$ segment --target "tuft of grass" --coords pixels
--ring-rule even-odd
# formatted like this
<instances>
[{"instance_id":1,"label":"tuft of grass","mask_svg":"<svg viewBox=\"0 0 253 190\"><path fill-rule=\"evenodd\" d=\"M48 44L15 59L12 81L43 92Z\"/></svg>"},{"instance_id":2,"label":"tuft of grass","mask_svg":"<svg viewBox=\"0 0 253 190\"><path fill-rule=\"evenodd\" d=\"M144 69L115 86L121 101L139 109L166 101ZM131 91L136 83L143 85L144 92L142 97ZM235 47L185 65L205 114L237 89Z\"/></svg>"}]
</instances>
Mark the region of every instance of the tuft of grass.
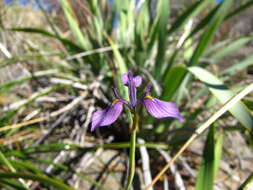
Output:
<instances>
[{"instance_id":1,"label":"tuft of grass","mask_svg":"<svg viewBox=\"0 0 253 190\"><path fill-rule=\"evenodd\" d=\"M240 49L249 47L252 42L252 34L235 36L230 31L235 29L233 19L251 8L253 4L251 0L245 0L238 4L232 0L227 0L217 4L213 0L191 1L170 1L166 0L154 1L149 0L136 2L132 0L114 1L111 5L105 0L70 1L61 0L58 5L61 10L54 15L41 10L36 10L26 7L10 6L0 10L0 53L0 70L5 73L12 72L11 68L20 66L27 71L28 75L1 81L0 86L1 115L0 126L1 139L0 188L26 189L39 188L73 189L74 184L77 189L90 188L109 189L116 188L120 189L126 185L130 189L140 178L139 190L144 188L143 172L140 164L146 159L135 155L135 149L146 146L150 159L151 172L154 177L163 165L163 161L155 149L164 149L169 156L182 145L180 150L164 168L163 173L177 158L193 140L203 144L203 138L207 138L199 166L195 161L179 162L175 164L194 172L199 171L198 178L191 174L186 177L197 182L196 189L213 189L215 177L222 159L222 150L226 148L223 141L232 130L222 130L227 127L237 131L243 136L247 136L247 141L252 143L252 94L243 100L245 94L238 99L237 92L252 82L249 76L240 74L252 65L252 49L242 57L239 53ZM112 86L117 86L123 98L128 99L127 88L121 84L121 75L129 70L143 77L143 86L151 82L154 87L152 94L160 95L162 100L176 102L185 118L185 123L180 123L167 119L159 120L151 118L141 108L138 112L140 119L139 130L134 133L130 142L131 111L126 112L113 126L101 128L94 133L88 132L93 111L107 106L113 99ZM127 180L126 172L129 148L131 153L131 180ZM112 149L117 152L116 156L100 157L105 149ZM203 134L199 139L195 138L212 124L218 129L211 127L207 136ZM136 136L140 136L146 143L142 144L135 143ZM154 189L162 189L161 184L155 184L156 177L152 183ZM159 178L166 188L167 177ZM179 183L174 177L169 176L170 182ZM116 185L111 187L108 181L113 179ZM198 159L195 154L191 154L192 160ZM124 167L117 167L119 163L124 163ZM251 183L247 180L242 188ZM137 93L144 92L142 86ZM226 105L218 110L219 104ZM187 180L183 185L188 189ZM220 118L228 109L231 114L227 113ZM225 34L220 38L224 28ZM59 23L56 17L61 18ZM192 133L195 128L197 133Z\"/></svg>"}]
</instances>

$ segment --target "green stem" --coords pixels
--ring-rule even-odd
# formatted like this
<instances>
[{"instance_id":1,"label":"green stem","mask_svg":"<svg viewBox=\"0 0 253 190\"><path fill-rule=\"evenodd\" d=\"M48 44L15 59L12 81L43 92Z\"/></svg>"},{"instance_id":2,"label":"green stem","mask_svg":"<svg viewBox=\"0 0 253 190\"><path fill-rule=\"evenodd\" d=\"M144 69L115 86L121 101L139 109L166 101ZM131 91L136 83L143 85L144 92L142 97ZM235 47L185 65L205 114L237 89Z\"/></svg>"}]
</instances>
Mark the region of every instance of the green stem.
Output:
<instances>
[{"instance_id":1,"label":"green stem","mask_svg":"<svg viewBox=\"0 0 253 190\"><path fill-rule=\"evenodd\" d=\"M131 130L132 130L130 142L129 161L129 172L127 184L126 190L129 190L131 187L133 180L135 172L135 157L136 141L136 135L138 127L139 119L138 114L135 113L133 116L133 124Z\"/></svg>"}]
</instances>

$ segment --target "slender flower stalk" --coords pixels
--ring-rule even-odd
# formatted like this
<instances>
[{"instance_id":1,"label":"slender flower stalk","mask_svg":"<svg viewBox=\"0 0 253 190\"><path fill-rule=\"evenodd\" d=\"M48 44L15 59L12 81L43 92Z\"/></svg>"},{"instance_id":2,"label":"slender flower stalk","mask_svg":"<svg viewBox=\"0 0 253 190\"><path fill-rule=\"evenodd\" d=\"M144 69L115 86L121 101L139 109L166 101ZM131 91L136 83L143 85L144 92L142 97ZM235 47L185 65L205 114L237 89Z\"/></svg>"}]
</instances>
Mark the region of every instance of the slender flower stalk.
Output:
<instances>
[{"instance_id":1,"label":"slender flower stalk","mask_svg":"<svg viewBox=\"0 0 253 190\"><path fill-rule=\"evenodd\" d=\"M133 116L133 123L131 127L130 149L129 154L130 152L129 163L129 174L127 182L127 186L126 189L129 190L132 184L135 172L135 160L136 138L136 134L139 126L139 117L136 111L137 107L143 104L150 115L156 118L173 118L183 122L183 118L180 114L178 107L174 103L170 102L166 102L150 96L151 89L151 85L148 85L140 99L137 99L137 89L142 83L142 78L139 76L133 76L131 69L128 73L122 74L122 81L124 85L128 87L129 102L123 99L119 94L117 88L113 87L113 90L115 98L110 106L103 110L99 110L94 113L92 117L91 130L93 132L96 128L110 125L116 121L122 113L124 105L125 105L130 109Z\"/></svg>"},{"instance_id":2,"label":"slender flower stalk","mask_svg":"<svg viewBox=\"0 0 253 190\"><path fill-rule=\"evenodd\" d=\"M126 190L129 190L131 187L132 182L134 177L135 171L135 158L136 142L136 138L137 132L139 125L139 117L137 113L134 113L133 118L133 122L131 130L132 130L131 132L130 145L130 149L129 154L130 152L129 159L129 171L127 183Z\"/></svg>"}]
</instances>

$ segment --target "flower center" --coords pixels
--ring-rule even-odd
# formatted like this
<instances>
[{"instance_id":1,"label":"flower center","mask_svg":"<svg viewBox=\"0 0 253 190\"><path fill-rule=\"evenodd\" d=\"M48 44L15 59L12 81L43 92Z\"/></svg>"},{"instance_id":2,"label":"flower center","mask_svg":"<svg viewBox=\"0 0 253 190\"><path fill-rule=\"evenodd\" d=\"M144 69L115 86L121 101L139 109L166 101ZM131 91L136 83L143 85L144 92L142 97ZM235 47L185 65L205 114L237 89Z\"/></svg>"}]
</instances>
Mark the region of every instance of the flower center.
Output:
<instances>
[{"instance_id":1,"label":"flower center","mask_svg":"<svg viewBox=\"0 0 253 190\"><path fill-rule=\"evenodd\" d=\"M146 99L149 99L154 100L154 98L149 95L145 96Z\"/></svg>"}]
</instances>

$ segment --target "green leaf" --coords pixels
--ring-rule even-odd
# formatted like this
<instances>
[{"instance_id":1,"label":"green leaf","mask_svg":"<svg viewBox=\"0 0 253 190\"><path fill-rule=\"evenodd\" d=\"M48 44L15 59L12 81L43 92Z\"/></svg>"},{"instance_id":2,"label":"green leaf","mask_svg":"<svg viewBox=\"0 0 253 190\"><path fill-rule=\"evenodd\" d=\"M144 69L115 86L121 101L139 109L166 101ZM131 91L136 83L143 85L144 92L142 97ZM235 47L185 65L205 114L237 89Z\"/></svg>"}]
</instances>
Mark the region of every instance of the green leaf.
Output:
<instances>
[{"instance_id":1,"label":"green leaf","mask_svg":"<svg viewBox=\"0 0 253 190\"><path fill-rule=\"evenodd\" d=\"M214 176L218 175L217 174L220 163L222 156L223 141L224 137L224 132L222 131L217 131L215 137L215 158L214 162L215 160L214 165Z\"/></svg>"},{"instance_id":2,"label":"green leaf","mask_svg":"<svg viewBox=\"0 0 253 190\"><path fill-rule=\"evenodd\" d=\"M158 1L157 9L156 32L158 43L156 61L155 66L156 64L155 71L155 77L157 77L159 79L161 76L161 71L164 58L166 50L167 38L167 34L166 36L167 30L167 25L169 18L170 10L170 6L169 8L170 1L168 0L162 0Z\"/></svg>"},{"instance_id":3,"label":"green leaf","mask_svg":"<svg viewBox=\"0 0 253 190\"><path fill-rule=\"evenodd\" d=\"M0 84L0 94L3 93L9 92L8 91L9 89L16 86L28 81L29 81L38 77L42 77L56 74L57 73L59 72L56 70L47 70L45 71L39 71L30 76L23 77L19 79L10 81Z\"/></svg>"},{"instance_id":4,"label":"green leaf","mask_svg":"<svg viewBox=\"0 0 253 190\"><path fill-rule=\"evenodd\" d=\"M196 185L196 190L213 190L214 174L214 169L215 151L214 132L214 127L211 127L209 131L207 139L205 145L204 150L203 157L200 168L198 172L198 175Z\"/></svg>"},{"instance_id":5,"label":"green leaf","mask_svg":"<svg viewBox=\"0 0 253 190\"><path fill-rule=\"evenodd\" d=\"M5 184L16 189L21 190L27 190L29 189L21 185L13 180L5 179L0 179L0 184ZM1 185L0 185L1 188L3 186Z\"/></svg>"},{"instance_id":6,"label":"green leaf","mask_svg":"<svg viewBox=\"0 0 253 190\"><path fill-rule=\"evenodd\" d=\"M39 182L45 185L47 185L55 187L56 189L63 190L74 190L73 188L65 184L61 181L57 179L50 178L42 175L38 175L26 173L18 173L4 172L0 172L0 177L1 179L18 178L27 179Z\"/></svg>"},{"instance_id":7,"label":"green leaf","mask_svg":"<svg viewBox=\"0 0 253 190\"><path fill-rule=\"evenodd\" d=\"M174 66L166 73L163 84L163 93L162 95L163 99L167 100L171 99L175 92L177 91L178 87L181 83L185 74L187 71L186 67L182 65L177 65L175 66Z\"/></svg>"},{"instance_id":8,"label":"green leaf","mask_svg":"<svg viewBox=\"0 0 253 190\"><path fill-rule=\"evenodd\" d=\"M201 166L200 166L196 184L196 190L204 190L202 189L209 190L213 190L214 183L214 179L217 173L218 168L221 157L222 152L223 138L223 133L218 134L214 126L212 126L209 131L207 139L205 144Z\"/></svg>"},{"instance_id":9,"label":"green leaf","mask_svg":"<svg viewBox=\"0 0 253 190\"><path fill-rule=\"evenodd\" d=\"M11 159L8 160L11 165L16 168L17 171L29 171L35 173L43 173L43 171L42 171L38 168L28 161L27 160L23 161L25 160L20 161L16 160L9 160ZM2 160L0 160L0 164L4 164Z\"/></svg>"},{"instance_id":10,"label":"green leaf","mask_svg":"<svg viewBox=\"0 0 253 190\"><path fill-rule=\"evenodd\" d=\"M184 143L180 149L171 160L170 162L166 164L166 165L156 176L153 180L148 186L147 189L153 186L162 176L178 158L187 148L193 141L209 127L226 112L232 107L240 101L240 100L253 91L253 84L250 84L239 93L235 96L232 98L209 118L208 120L198 127L189 139Z\"/></svg>"},{"instance_id":11,"label":"green leaf","mask_svg":"<svg viewBox=\"0 0 253 190\"><path fill-rule=\"evenodd\" d=\"M211 56L212 59L218 60L232 53L237 50L243 46L247 43L251 41L253 36L245 36L247 37L242 37L238 39L232 41L232 43L228 44L226 44L225 48L221 49L218 49L216 53Z\"/></svg>"},{"instance_id":12,"label":"green leaf","mask_svg":"<svg viewBox=\"0 0 253 190\"><path fill-rule=\"evenodd\" d=\"M187 38L191 37L198 32L203 28L209 24L213 16L214 15L215 15L222 4L218 4L213 10L211 10L209 14L197 24L193 30L189 35ZM225 20L227 20L237 15L241 12L249 8L253 5L253 1L249 0L248 2L240 6L226 15Z\"/></svg>"},{"instance_id":13,"label":"green leaf","mask_svg":"<svg viewBox=\"0 0 253 190\"><path fill-rule=\"evenodd\" d=\"M225 86L221 80L220 80L215 76L206 70L196 66L194 67L190 67L188 68L191 73L205 84L214 96L223 104L224 104L232 98L235 94ZM236 104L229 110L234 117L237 118L240 123L245 127L252 132L253 128L253 119L250 113L242 102L239 102Z\"/></svg>"},{"instance_id":14,"label":"green leaf","mask_svg":"<svg viewBox=\"0 0 253 190\"><path fill-rule=\"evenodd\" d=\"M253 1L251 0L249 0L249 1L242 5L237 8L228 14L225 19L229 19L234 16L239 14L240 12L244 11L249 8L253 5Z\"/></svg>"},{"instance_id":15,"label":"green leaf","mask_svg":"<svg viewBox=\"0 0 253 190\"><path fill-rule=\"evenodd\" d=\"M16 168L14 168L14 167L11 163L0 150L0 159L2 163L3 161L3 163L11 172L16 173ZM26 183L23 181L19 179L20 182L24 188L28 189ZM0 178L1 180L1 176Z\"/></svg>"},{"instance_id":16,"label":"green leaf","mask_svg":"<svg viewBox=\"0 0 253 190\"><path fill-rule=\"evenodd\" d=\"M116 71L116 84L119 89L119 90L121 94L124 99L128 100L128 98L127 87L124 86L121 81L121 75L128 72L127 65L124 60L124 59L119 50L116 46L116 45L113 41L109 39L109 42L112 47L113 51L113 52L115 59L114 61L117 68L119 68L118 71L117 73Z\"/></svg>"},{"instance_id":17,"label":"green leaf","mask_svg":"<svg viewBox=\"0 0 253 190\"><path fill-rule=\"evenodd\" d=\"M195 35L202 29L209 24L214 15L217 14L218 9L220 8L221 4L218 5L209 12L207 16L206 16L194 27L192 31L188 36L187 38L193 37Z\"/></svg>"},{"instance_id":18,"label":"green leaf","mask_svg":"<svg viewBox=\"0 0 253 190\"><path fill-rule=\"evenodd\" d=\"M214 15L212 15L212 17L209 23L207 28L204 32L197 47L196 48L188 64L189 66L198 65L199 63L199 58L201 57L208 45L208 44L212 39L219 26L222 22L230 8L233 2L233 0L225 0L227 1L223 1L223 2L218 8Z\"/></svg>"},{"instance_id":19,"label":"green leaf","mask_svg":"<svg viewBox=\"0 0 253 190\"><path fill-rule=\"evenodd\" d=\"M150 14L149 3L148 1L144 1L141 6L142 7L138 7L138 14L135 15L136 18L135 21L136 26L134 28L134 52L133 59L138 67L144 67L146 61L149 54L147 50L148 49L147 44L147 36L148 36L150 32L149 27L150 29Z\"/></svg>"},{"instance_id":20,"label":"green leaf","mask_svg":"<svg viewBox=\"0 0 253 190\"><path fill-rule=\"evenodd\" d=\"M225 74L231 75L235 74L246 69L248 66L253 65L253 55L252 55L248 57L247 57L243 60L238 63L233 64L232 66L226 69L222 72L220 73L223 75L227 75Z\"/></svg>"},{"instance_id":21,"label":"green leaf","mask_svg":"<svg viewBox=\"0 0 253 190\"><path fill-rule=\"evenodd\" d=\"M216 14L221 5L220 3L219 5L218 5L212 10L210 12L205 18L200 21L201 22L197 24L193 30L189 35L187 38L191 37L198 32L203 28L209 24L213 16L214 15ZM225 20L227 20L233 17L234 16L238 15L239 13L249 8L253 5L253 1L250 0L250 1L240 6L226 15Z\"/></svg>"},{"instance_id":22,"label":"green leaf","mask_svg":"<svg viewBox=\"0 0 253 190\"><path fill-rule=\"evenodd\" d=\"M69 1L67 0L60 0L60 4L64 12L68 22L71 30L75 38L80 46L84 49L91 49L91 45L89 43L84 37L81 30L80 30L79 26L75 13L74 13Z\"/></svg>"},{"instance_id":23,"label":"green leaf","mask_svg":"<svg viewBox=\"0 0 253 190\"><path fill-rule=\"evenodd\" d=\"M90 25L89 30L90 37L91 37L96 40L99 44L99 45L103 45L103 37L105 28L104 27L104 23L106 23L103 19L103 12L100 11L101 7L101 5L100 7L101 1L99 0L88 0L87 3L89 6L91 13L89 16L90 17L88 20L89 23L88 24Z\"/></svg>"},{"instance_id":24,"label":"green leaf","mask_svg":"<svg viewBox=\"0 0 253 190\"><path fill-rule=\"evenodd\" d=\"M42 29L37 28L25 27L21 27L17 28L6 28L2 30L10 31L23 32L30 33L34 33L43 35L49 37L54 38L60 41L69 51L74 53L83 51L84 50L81 46L77 45L71 41L67 39L63 38L49 32Z\"/></svg>"},{"instance_id":25,"label":"green leaf","mask_svg":"<svg viewBox=\"0 0 253 190\"><path fill-rule=\"evenodd\" d=\"M128 148L130 147L130 143L128 142L123 142L119 143L111 143L100 145L93 146L89 147L81 147L79 146L62 143L44 144L39 145L35 146L27 147L26 149L22 150L21 154L32 155L32 154L45 153L56 152L63 151L82 150L87 150L87 151L91 150L95 150L99 148L108 149L115 149ZM136 147L144 146L148 148L154 148L167 149L170 147L166 144L151 142L146 142L143 144L136 144ZM12 151L11 153L10 149L6 154L9 156L15 156L20 155L20 153L16 151Z\"/></svg>"},{"instance_id":26,"label":"green leaf","mask_svg":"<svg viewBox=\"0 0 253 190\"><path fill-rule=\"evenodd\" d=\"M203 1L198 1L193 4L188 8L179 16L177 17L175 21L172 25L168 32L168 35L172 34L174 32L184 26L186 22L190 19L194 17L210 4L210 3L214 1L211 0L201 0Z\"/></svg>"}]
</instances>

